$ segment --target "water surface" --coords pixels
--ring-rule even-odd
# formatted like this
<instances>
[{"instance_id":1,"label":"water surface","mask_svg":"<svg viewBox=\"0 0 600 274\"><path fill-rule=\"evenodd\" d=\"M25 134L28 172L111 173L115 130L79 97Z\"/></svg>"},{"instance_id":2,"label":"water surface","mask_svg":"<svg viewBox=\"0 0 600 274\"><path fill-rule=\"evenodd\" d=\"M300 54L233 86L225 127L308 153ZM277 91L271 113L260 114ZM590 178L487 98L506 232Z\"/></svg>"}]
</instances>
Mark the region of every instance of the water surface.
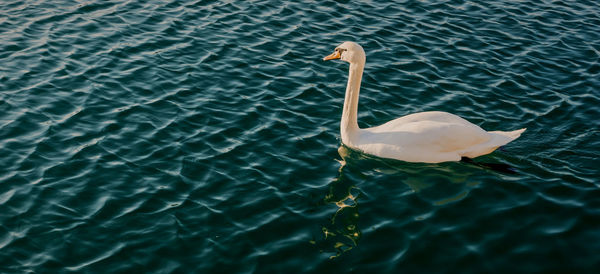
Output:
<instances>
[{"instance_id":1,"label":"water surface","mask_svg":"<svg viewBox=\"0 0 600 274\"><path fill-rule=\"evenodd\" d=\"M515 1L305 1L295 2L265 1L8 1L0 5L0 272L198 272L346 272L375 273L590 272L600 269L600 156L600 5L597 1L537 0ZM347 74L347 63L320 60L346 39L360 43L368 54L359 106L359 126L374 126L413 112L436 110L452 112L488 130L528 129L517 141L476 161L512 166L514 174L463 163L420 164L376 159L340 147L339 126Z\"/></svg>"}]
</instances>

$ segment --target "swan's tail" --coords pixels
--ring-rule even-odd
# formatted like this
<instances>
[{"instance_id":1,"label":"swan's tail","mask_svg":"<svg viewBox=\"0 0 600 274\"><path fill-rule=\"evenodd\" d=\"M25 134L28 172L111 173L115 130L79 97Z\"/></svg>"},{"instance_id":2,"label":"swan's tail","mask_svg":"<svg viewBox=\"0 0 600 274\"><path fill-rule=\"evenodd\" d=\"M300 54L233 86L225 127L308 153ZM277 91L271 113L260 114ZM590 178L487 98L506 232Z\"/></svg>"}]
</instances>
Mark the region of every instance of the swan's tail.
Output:
<instances>
[{"instance_id":1,"label":"swan's tail","mask_svg":"<svg viewBox=\"0 0 600 274\"><path fill-rule=\"evenodd\" d=\"M509 138L510 139L507 143L516 139L520 137L520 135L527 129L525 128L507 132L503 131L491 131L490 133L501 135Z\"/></svg>"},{"instance_id":2,"label":"swan's tail","mask_svg":"<svg viewBox=\"0 0 600 274\"><path fill-rule=\"evenodd\" d=\"M459 152L460 156L472 158L490 153L497 149L498 147L503 146L516 139L527 129L525 128L521 129L507 132L503 131L493 131L489 132L492 137L489 141Z\"/></svg>"},{"instance_id":3,"label":"swan's tail","mask_svg":"<svg viewBox=\"0 0 600 274\"><path fill-rule=\"evenodd\" d=\"M516 139L520 137L520 136L526 129L527 128L522 128L522 129L511 131L492 131L488 132L492 135L492 140L488 141L487 146L494 149L492 151L501 146L503 146Z\"/></svg>"}]
</instances>

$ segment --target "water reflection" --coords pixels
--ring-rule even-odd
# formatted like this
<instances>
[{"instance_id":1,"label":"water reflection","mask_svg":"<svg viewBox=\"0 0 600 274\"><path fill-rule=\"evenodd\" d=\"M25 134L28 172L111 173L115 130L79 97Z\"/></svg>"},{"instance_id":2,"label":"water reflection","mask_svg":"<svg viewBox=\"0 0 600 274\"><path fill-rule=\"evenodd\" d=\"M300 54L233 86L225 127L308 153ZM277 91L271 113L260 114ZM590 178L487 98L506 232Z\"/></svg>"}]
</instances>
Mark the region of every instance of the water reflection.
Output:
<instances>
[{"instance_id":1,"label":"water reflection","mask_svg":"<svg viewBox=\"0 0 600 274\"><path fill-rule=\"evenodd\" d=\"M339 176L329 185L329 190L322 201L329 205L335 205L337 208L335 212L330 218L330 222L322 227L323 239L320 244L321 248L327 248L333 246L336 253L329 258L334 258L339 256L343 253L350 250L357 245L361 235L358 225L359 214L358 209L358 199L360 196L360 190L351 181L346 179L344 172L344 167L346 166L345 157L341 152L342 160L340 160Z\"/></svg>"},{"instance_id":2,"label":"water reflection","mask_svg":"<svg viewBox=\"0 0 600 274\"><path fill-rule=\"evenodd\" d=\"M361 232L359 228L359 200L363 199L363 203L370 203L377 202L364 194L365 190L375 192L377 197L398 198L416 195L420 205L427 205L416 209L402 209L406 213L405 217L413 221L422 221L424 216L430 216L437 208L461 201L467 197L472 189L476 188L480 183L475 175L482 172L472 172L480 169L468 164L462 163L425 164L421 163L410 163L373 157L350 149L344 146L339 146L338 151L341 158L337 177L329 184L327 192L322 201L327 208L336 210L321 228L322 233L319 241L312 242L319 247L321 252L332 252L331 258L335 258L356 247L361 237ZM389 199L382 202L395 207L406 208L409 201L395 202ZM396 215L396 212L378 212L381 214ZM361 185L364 181L368 181L369 185ZM361 190L358 185L366 189Z\"/></svg>"}]
</instances>

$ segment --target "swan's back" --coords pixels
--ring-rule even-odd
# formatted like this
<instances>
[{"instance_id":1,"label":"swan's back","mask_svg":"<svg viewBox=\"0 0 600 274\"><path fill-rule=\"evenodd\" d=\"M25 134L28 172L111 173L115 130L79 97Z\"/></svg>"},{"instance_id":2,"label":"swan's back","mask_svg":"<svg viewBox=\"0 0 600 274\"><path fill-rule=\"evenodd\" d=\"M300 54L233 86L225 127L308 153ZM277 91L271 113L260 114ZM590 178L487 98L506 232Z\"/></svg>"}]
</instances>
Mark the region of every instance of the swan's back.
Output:
<instances>
[{"instance_id":1,"label":"swan's back","mask_svg":"<svg viewBox=\"0 0 600 274\"><path fill-rule=\"evenodd\" d=\"M389 131L409 123L427 121L444 123L448 123L470 125L474 125L466 120L456 115L450 113L439 111L429 111L427 112L423 112L411 114L392 120L381 125L374 127L368 129L373 132L378 132Z\"/></svg>"}]
</instances>

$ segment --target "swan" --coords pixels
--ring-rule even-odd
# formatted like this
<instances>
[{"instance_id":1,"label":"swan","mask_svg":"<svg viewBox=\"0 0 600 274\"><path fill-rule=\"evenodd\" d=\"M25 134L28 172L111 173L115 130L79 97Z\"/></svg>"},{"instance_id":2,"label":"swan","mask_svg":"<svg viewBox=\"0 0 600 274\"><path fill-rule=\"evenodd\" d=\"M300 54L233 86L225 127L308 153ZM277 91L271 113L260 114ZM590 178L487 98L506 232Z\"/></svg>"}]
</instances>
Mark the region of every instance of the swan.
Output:
<instances>
[{"instance_id":1,"label":"swan","mask_svg":"<svg viewBox=\"0 0 600 274\"><path fill-rule=\"evenodd\" d=\"M491 153L497 148L517 139L527 128L511 131L486 131L474 124L454 114L438 111L430 111L411 114L393 120L375 127L360 129L357 122L357 112L362 74L366 60L365 52L361 46L353 42L345 42L335 48L333 53L323 58L324 61L338 59L349 62L349 73L346 90L340 127L342 144L350 148L374 156L411 162L435 163L451 161L460 161L462 157L472 158Z\"/></svg>"}]
</instances>

